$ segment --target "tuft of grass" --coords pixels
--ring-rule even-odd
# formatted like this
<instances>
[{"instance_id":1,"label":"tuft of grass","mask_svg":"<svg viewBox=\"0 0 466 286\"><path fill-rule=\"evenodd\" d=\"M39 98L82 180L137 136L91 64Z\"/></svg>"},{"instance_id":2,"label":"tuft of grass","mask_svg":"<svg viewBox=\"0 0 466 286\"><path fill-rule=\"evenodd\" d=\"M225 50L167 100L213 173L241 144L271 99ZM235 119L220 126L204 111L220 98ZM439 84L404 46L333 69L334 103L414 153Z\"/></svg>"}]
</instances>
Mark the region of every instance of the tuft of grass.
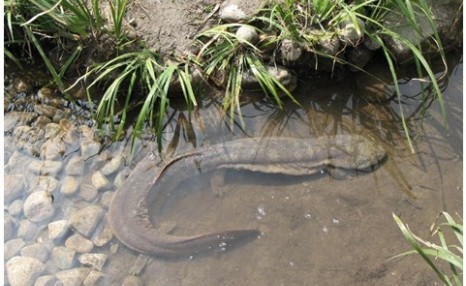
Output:
<instances>
[{"instance_id":1,"label":"tuft of grass","mask_svg":"<svg viewBox=\"0 0 466 286\"><path fill-rule=\"evenodd\" d=\"M225 96L223 102L223 107L233 121L235 109L240 115L241 121L240 99L240 95L242 91L242 84L244 79L251 76L255 78L263 92L268 95L281 107L283 105L279 94L283 94L294 100L293 97L286 87L275 78L263 63L263 53L261 47L266 47L272 44L273 38L261 39L258 43L254 44L237 36L233 31L245 24L223 24L212 28L197 35L197 39L202 46L197 56L197 61L203 63L202 67L207 77L211 80L218 86L226 86ZM260 29L250 26L257 31L259 35L264 33Z\"/></svg>"},{"instance_id":2,"label":"tuft of grass","mask_svg":"<svg viewBox=\"0 0 466 286\"><path fill-rule=\"evenodd\" d=\"M430 229L432 236L437 235L440 245L424 240L417 236L409 229L408 225L403 223L399 217L393 214L394 219L406 240L413 249L390 258L393 259L413 254L418 254L424 259L445 285L462 285L461 279L463 268L463 226L461 218L459 223L455 221L451 215L446 212L441 212L432 225ZM446 242L444 228L451 231L457 239L457 244L451 244ZM449 267L451 273L448 273L439 266L437 261L444 261ZM442 223L438 223L441 216L447 221Z\"/></svg>"}]
</instances>

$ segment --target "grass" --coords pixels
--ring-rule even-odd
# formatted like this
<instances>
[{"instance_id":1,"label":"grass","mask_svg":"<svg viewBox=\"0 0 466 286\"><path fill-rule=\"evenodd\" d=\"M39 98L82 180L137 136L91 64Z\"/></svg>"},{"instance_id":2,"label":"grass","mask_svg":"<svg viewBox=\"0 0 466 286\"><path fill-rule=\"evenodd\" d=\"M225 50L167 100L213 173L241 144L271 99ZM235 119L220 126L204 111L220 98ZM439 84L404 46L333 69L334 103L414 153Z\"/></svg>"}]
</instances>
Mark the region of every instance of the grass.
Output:
<instances>
[{"instance_id":1,"label":"grass","mask_svg":"<svg viewBox=\"0 0 466 286\"><path fill-rule=\"evenodd\" d=\"M422 239L414 234L409 228L408 225L403 223L399 217L393 214L394 219L406 240L414 250L405 252L390 259L394 259L408 255L417 254L421 256L437 275L442 282L446 285L462 285L461 279L463 268L463 226L461 218L459 218L460 222L456 222L450 214L446 212L441 212L430 228L432 236L437 235L440 244L436 244ZM451 243L447 243L445 236L446 231L452 232L457 240L457 244ZM449 267L449 271L445 270L439 265L439 261L443 262ZM444 218L446 222L439 223L440 218Z\"/></svg>"},{"instance_id":2,"label":"grass","mask_svg":"<svg viewBox=\"0 0 466 286\"><path fill-rule=\"evenodd\" d=\"M26 51L29 58L40 57L52 76L53 81L64 94L69 90L63 80L84 55L83 50L110 39L106 46L113 45L115 49L109 58L87 69L78 81L89 81L90 87L99 87L104 91L94 113L99 126L109 124L115 132L115 138L119 138L128 122L128 111L140 108L135 124L137 136L147 121L160 134L164 115L169 99L170 85L175 79L179 81L187 103L195 107L196 101L189 73L190 68L196 65L210 82L225 89L223 107L226 114L233 120L234 114L238 114L241 120L240 96L244 89L245 79L254 78L260 89L281 108L283 95L294 100L291 93L273 74L270 68L277 64L276 52L283 41L290 40L306 52L315 55L316 59L329 58L334 64L351 65L340 56L347 46L342 46L333 54L322 49L322 43L342 36L342 23L352 23L361 39L345 44L350 46L359 45L363 36L380 45L382 52L390 69L400 108L401 126L412 149L408 120L402 111L402 95L398 85L397 66L392 53L385 44L384 38L388 37L402 43L412 51L419 76L428 78L431 92L423 96L426 109L433 96L439 103L445 115L444 102L436 76L430 68L428 59L424 56L422 47L410 38L404 36L388 23L386 16L395 13L398 18L408 19L409 27L418 39L424 36L425 27L421 27L419 19L425 19L432 31L430 42L444 59L443 48L433 20L427 0L358 0L354 1L334 0L286 0L277 5L273 2L244 24L220 24L198 34L196 38L200 45L200 50L193 60L179 63L170 62L155 53L136 46L126 35L124 18L128 4L128 0L117 0L105 2L94 0L5 0L4 20L5 24L5 56L20 66L23 55L12 52L17 50ZM65 50L66 45L71 50L60 65L55 65L46 52L53 46ZM249 42L234 34L241 26L249 26L259 34L258 42ZM96 99L88 91L90 100ZM145 94L144 100L139 98L141 93Z\"/></svg>"}]
</instances>

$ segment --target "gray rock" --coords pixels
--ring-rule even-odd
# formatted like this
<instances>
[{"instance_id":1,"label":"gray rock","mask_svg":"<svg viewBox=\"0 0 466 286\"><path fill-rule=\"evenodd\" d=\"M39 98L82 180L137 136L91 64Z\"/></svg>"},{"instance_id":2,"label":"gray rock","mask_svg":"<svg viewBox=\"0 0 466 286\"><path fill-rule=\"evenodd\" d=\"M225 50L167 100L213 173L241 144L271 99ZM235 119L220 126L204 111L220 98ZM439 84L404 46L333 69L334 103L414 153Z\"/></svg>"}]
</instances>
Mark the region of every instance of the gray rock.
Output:
<instances>
[{"instance_id":1,"label":"gray rock","mask_svg":"<svg viewBox=\"0 0 466 286\"><path fill-rule=\"evenodd\" d=\"M23 257L17 256L10 259L6 264L7 273L9 282L11 286L28 286L33 285L36 279L45 269L45 265L40 261L34 258L30 257Z\"/></svg>"},{"instance_id":2,"label":"gray rock","mask_svg":"<svg viewBox=\"0 0 466 286\"><path fill-rule=\"evenodd\" d=\"M123 170L118 173L114 180L114 185L116 188L120 188L124 183L127 179L131 173L131 169L129 168L124 168Z\"/></svg>"},{"instance_id":3,"label":"gray rock","mask_svg":"<svg viewBox=\"0 0 466 286\"><path fill-rule=\"evenodd\" d=\"M316 45L318 50L324 54L334 56L340 51L341 45L339 38L335 36L330 36L332 37L322 37Z\"/></svg>"},{"instance_id":4,"label":"gray rock","mask_svg":"<svg viewBox=\"0 0 466 286\"><path fill-rule=\"evenodd\" d=\"M75 195L79 188L80 183L78 181L75 177L71 176L67 176L63 179L62 184L60 190L60 192L66 196L71 196Z\"/></svg>"},{"instance_id":5,"label":"gray rock","mask_svg":"<svg viewBox=\"0 0 466 286\"><path fill-rule=\"evenodd\" d=\"M378 50L381 46L381 44L380 44L369 37L366 37L363 43L364 46L368 49L372 51Z\"/></svg>"},{"instance_id":6,"label":"gray rock","mask_svg":"<svg viewBox=\"0 0 466 286\"><path fill-rule=\"evenodd\" d=\"M107 259L107 255L102 253L87 253L83 254L78 257L78 261L82 264L86 266L90 266L93 270L101 271Z\"/></svg>"},{"instance_id":7,"label":"gray rock","mask_svg":"<svg viewBox=\"0 0 466 286\"><path fill-rule=\"evenodd\" d=\"M40 222L48 219L52 217L54 213L55 209L52 203L52 199L49 193L45 191L38 191L40 192L35 192L29 195L25 202L23 207L23 211L27 219L33 222Z\"/></svg>"},{"instance_id":8,"label":"gray rock","mask_svg":"<svg viewBox=\"0 0 466 286\"><path fill-rule=\"evenodd\" d=\"M4 177L4 202L7 204L11 202L17 198L22 194L24 193L27 186L25 179L23 175L15 175L5 174Z\"/></svg>"},{"instance_id":9,"label":"gray rock","mask_svg":"<svg viewBox=\"0 0 466 286\"><path fill-rule=\"evenodd\" d=\"M31 187L32 192L39 191L46 191L49 193L54 193L57 189L59 185L60 184L58 180L53 177L49 176L37 176L33 183Z\"/></svg>"},{"instance_id":10,"label":"gray rock","mask_svg":"<svg viewBox=\"0 0 466 286\"><path fill-rule=\"evenodd\" d=\"M40 153L40 157L45 160L58 160L62 158L66 151L66 144L62 141L60 137L55 137L49 139L42 145Z\"/></svg>"},{"instance_id":11,"label":"gray rock","mask_svg":"<svg viewBox=\"0 0 466 286\"><path fill-rule=\"evenodd\" d=\"M136 276L126 276L123 281L122 285L127 286L144 286L144 283L142 279Z\"/></svg>"},{"instance_id":12,"label":"gray rock","mask_svg":"<svg viewBox=\"0 0 466 286\"><path fill-rule=\"evenodd\" d=\"M125 163L125 157L121 154L120 154L113 158L102 167L100 171L104 176L108 176L111 175L122 168Z\"/></svg>"},{"instance_id":13,"label":"gray rock","mask_svg":"<svg viewBox=\"0 0 466 286\"><path fill-rule=\"evenodd\" d=\"M51 275L44 275L46 276L41 276L37 278L35 283L34 286L59 286L63 284L57 284L57 279L55 276Z\"/></svg>"},{"instance_id":14,"label":"gray rock","mask_svg":"<svg viewBox=\"0 0 466 286\"><path fill-rule=\"evenodd\" d=\"M22 256L35 258L44 263L48 260L49 256L49 252L47 248L44 244L40 243L33 243L35 244L28 245L22 248L20 252Z\"/></svg>"},{"instance_id":15,"label":"gray rock","mask_svg":"<svg viewBox=\"0 0 466 286\"><path fill-rule=\"evenodd\" d=\"M20 238L16 238L18 239L13 239L8 241L4 243L4 259L7 260L18 254L23 246L25 245L24 241Z\"/></svg>"},{"instance_id":16,"label":"gray rock","mask_svg":"<svg viewBox=\"0 0 466 286\"><path fill-rule=\"evenodd\" d=\"M94 270L91 270L90 272L83 283L83 285L87 286L100 285L110 285L111 281L110 277L103 274L102 272Z\"/></svg>"},{"instance_id":17,"label":"gray rock","mask_svg":"<svg viewBox=\"0 0 466 286\"><path fill-rule=\"evenodd\" d=\"M70 221L70 226L80 233L85 237L89 237L95 229L103 214L103 209L99 206L91 205L80 210L76 212L71 216Z\"/></svg>"},{"instance_id":18,"label":"gray rock","mask_svg":"<svg viewBox=\"0 0 466 286\"><path fill-rule=\"evenodd\" d=\"M64 270L57 273L55 275L59 281L63 283L63 286L79 286L83 285L84 281L88 275L90 271L90 269L82 267L78 268L76 268L68 270Z\"/></svg>"},{"instance_id":19,"label":"gray rock","mask_svg":"<svg viewBox=\"0 0 466 286\"><path fill-rule=\"evenodd\" d=\"M258 42L259 38L259 36L256 30L253 26L247 25L241 25L236 32L236 37L241 40L244 41L254 44Z\"/></svg>"},{"instance_id":20,"label":"gray rock","mask_svg":"<svg viewBox=\"0 0 466 286\"><path fill-rule=\"evenodd\" d=\"M10 216L6 215L5 214L4 223L4 241L7 241L14 237L16 228L15 224L13 220Z\"/></svg>"},{"instance_id":21,"label":"gray rock","mask_svg":"<svg viewBox=\"0 0 466 286\"><path fill-rule=\"evenodd\" d=\"M357 21L357 25L354 23L349 19L342 21L340 25L339 33L339 37L341 41L345 44L352 46L356 46L363 41L364 37L364 32L365 25L364 21L358 18Z\"/></svg>"},{"instance_id":22,"label":"gray rock","mask_svg":"<svg viewBox=\"0 0 466 286\"><path fill-rule=\"evenodd\" d=\"M96 230L95 234L92 238L92 242L97 246L100 247L105 245L109 243L113 238L113 233L108 223L105 220L105 223L101 224L97 230Z\"/></svg>"},{"instance_id":23,"label":"gray rock","mask_svg":"<svg viewBox=\"0 0 466 286\"><path fill-rule=\"evenodd\" d=\"M87 140L83 140L81 143L81 155L84 161L98 154L100 150L101 146L102 145L98 142Z\"/></svg>"},{"instance_id":24,"label":"gray rock","mask_svg":"<svg viewBox=\"0 0 466 286\"><path fill-rule=\"evenodd\" d=\"M8 211L10 215L14 217L18 217L22 215L24 202L23 200L18 199L14 201L8 206Z\"/></svg>"},{"instance_id":25,"label":"gray rock","mask_svg":"<svg viewBox=\"0 0 466 286\"><path fill-rule=\"evenodd\" d=\"M67 175L72 176L79 176L83 174L84 168L84 161L81 156L77 156L72 158L71 158L65 168L65 171Z\"/></svg>"},{"instance_id":26,"label":"gray rock","mask_svg":"<svg viewBox=\"0 0 466 286\"><path fill-rule=\"evenodd\" d=\"M17 236L22 238L26 241L30 241L34 239L38 234L38 226L28 220L21 220L19 224L17 234Z\"/></svg>"},{"instance_id":27,"label":"gray rock","mask_svg":"<svg viewBox=\"0 0 466 286\"><path fill-rule=\"evenodd\" d=\"M347 61L350 63L349 68L352 71L359 71L366 66L368 62L372 59L372 52L368 49L362 45L359 46L355 48L351 48L347 49L346 56Z\"/></svg>"},{"instance_id":28,"label":"gray rock","mask_svg":"<svg viewBox=\"0 0 466 286\"><path fill-rule=\"evenodd\" d=\"M75 258L76 256L76 251L70 249L63 246L57 246L57 247L52 248L51 259L55 266L62 270L67 269L68 269L74 266L76 262Z\"/></svg>"},{"instance_id":29,"label":"gray rock","mask_svg":"<svg viewBox=\"0 0 466 286\"><path fill-rule=\"evenodd\" d=\"M112 183L99 171L95 171L91 178L92 184L94 186L98 189L96 190L105 190L109 189L112 185Z\"/></svg>"},{"instance_id":30,"label":"gray rock","mask_svg":"<svg viewBox=\"0 0 466 286\"><path fill-rule=\"evenodd\" d=\"M92 201L97 197L98 193L98 192L97 188L92 185L88 184L84 184L86 185L81 186L81 189L79 193L79 197L88 202Z\"/></svg>"},{"instance_id":31,"label":"gray rock","mask_svg":"<svg viewBox=\"0 0 466 286\"><path fill-rule=\"evenodd\" d=\"M100 203L104 208L108 209L112 198L114 193L113 191L107 191L102 193L100 199Z\"/></svg>"},{"instance_id":32,"label":"gray rock","mask_svg":"<svg viewBox=\"0 0 466 286\"><path fill-rule=\"evenodd\" d=\"M44 161L34 160L36 161L32 161L29 165L29 169L36 174L41 175L48 175L55 176L61 171L63 163L60 161L50 161L48 160Z\"/></svg>"},{"instance_id":33,"label":"gray rock","mask_svg":"<svg viewBox=\"0 0 466 286\"><path fill-rule=\"evenodd\" d=\"M241 9L235 4L229 4L222 6L219 12L219 18L223 21L229 23L238 23L244 21L248 18L245 12Z\"/></svg>"},{"instance_id":34,"label":"gray rock","mask_svg":"<svg viewBox=\"0 0 466 286\"><path fill-rule=\"evenodd\" d=\"M68 232L69 230L68 222L65 220L57 220L59 221L55 221L48 224L48 237L53 240L58 240L63 239Z\"/></svg>"},{"instance_id":35,"label":"gray rock","mask_svg":"<svg viewBox=\"0 0 466 286\"><path fill-rule=\"evenodd\" d=\"M66 247L75 251L79 253L87 253L91 252L94 246L94 244L89 240L80 234L76 233L71 236L65 241L65 245Z\"/></svg>"},{"instance_id":36,"label":"gray rock","mask_svg":"<svg viewBox=\"0 0 466 286\"><path fill-rule=\"evenodd\" d=\"M302 54L302 50L300 46L296 43L291 40L287 39L286 39L281 42L280 51L282 58L285 63L294 62L298 60L301 56Z\"/></svg>"}]
</instances>

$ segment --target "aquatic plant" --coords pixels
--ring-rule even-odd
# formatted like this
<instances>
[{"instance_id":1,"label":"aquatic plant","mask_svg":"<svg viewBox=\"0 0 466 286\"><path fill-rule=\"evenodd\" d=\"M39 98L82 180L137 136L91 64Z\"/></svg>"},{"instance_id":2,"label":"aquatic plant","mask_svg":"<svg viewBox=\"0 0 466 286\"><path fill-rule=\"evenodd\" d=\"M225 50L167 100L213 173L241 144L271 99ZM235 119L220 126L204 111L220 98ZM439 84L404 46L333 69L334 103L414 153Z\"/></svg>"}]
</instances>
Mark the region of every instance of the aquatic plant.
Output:
<instances>
[{"instance_id":1,"label":"aquatic plant","mask_svg":"<svg viewBox=\"0 0 466 286\"><path fill-rule=\"evenodd\" d=\"M408 225L403 223L397 215L393 214L394 219L406 240L411 246L413 250L402 253L391 258L393 259L413 254L419 254L433 270L445 285L462 285L461 279L463 268L463 226L461 218L458 216L460 223L456 222L450 214L446 212L441 212L432 225L430 229L432 236L437 235L440 245L423 239L417 236L409 229ZM450 230L456 238L458 244L451 243L447 243L445 236L446 230ZM439 265L439 261L445 262L450 270L449 274ZM440 218L443 217L447 222L439 223Z\"/></svg>"}]
</instances>

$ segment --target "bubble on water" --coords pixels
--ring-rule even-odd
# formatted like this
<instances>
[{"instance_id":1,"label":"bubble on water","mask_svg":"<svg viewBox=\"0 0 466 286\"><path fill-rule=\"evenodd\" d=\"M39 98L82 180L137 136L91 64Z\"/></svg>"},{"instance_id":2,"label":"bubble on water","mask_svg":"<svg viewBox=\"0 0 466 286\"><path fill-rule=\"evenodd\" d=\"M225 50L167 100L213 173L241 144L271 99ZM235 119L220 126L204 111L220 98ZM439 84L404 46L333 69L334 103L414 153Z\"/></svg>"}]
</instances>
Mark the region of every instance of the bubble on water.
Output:
<instances>
[{"instance_id":1,"label":"bubble on water","mask_svg":"<svg viewBox=\"0 0 466 286\"><path fill-rule=\"evenodd\" d=\"M335 218L332 219L332 220L334 224L339 224L340 222L340 220Z\"/></svg>"},{"instance_id":2,"label":"bubble on water","mask_svg":"<svg viewBox=\"0 0 466 286\"><path fill-rule=\"evenodd\" d=\"M328 232L328 228L325 226L322 228L323 232L327 233Z\"/></svg>"},{"instance_id":3,"label":"bubble on water","mask_svg":"<svg viewBox=\"0 0 466 286\"><path fill-rule=\"evenodd\" d=\"M295 265L294 262L290 261L289 264L290 266L294 266Z\"/></svg>"},{"instance_id":4,"label":"bubble on water","mask_svg":"<svg viewBox=\"0 0 466 286\"><path fill-rule=\"evenodd\" d=\"M304 216L306 219L311 219L312 217L311 213L305 213Z\"/></svg>"},{"instance_id":5,"label":"bubble on water","mask_svg":"<svg viewBox=\"0 0 466 286\"><path fill-rule=\"evenodd\" d=\"M265 210L265 206L261 205L259 206L258 206L257 210L258 214L265 216L266 214Z\"/></svg>"}]
</instances>

